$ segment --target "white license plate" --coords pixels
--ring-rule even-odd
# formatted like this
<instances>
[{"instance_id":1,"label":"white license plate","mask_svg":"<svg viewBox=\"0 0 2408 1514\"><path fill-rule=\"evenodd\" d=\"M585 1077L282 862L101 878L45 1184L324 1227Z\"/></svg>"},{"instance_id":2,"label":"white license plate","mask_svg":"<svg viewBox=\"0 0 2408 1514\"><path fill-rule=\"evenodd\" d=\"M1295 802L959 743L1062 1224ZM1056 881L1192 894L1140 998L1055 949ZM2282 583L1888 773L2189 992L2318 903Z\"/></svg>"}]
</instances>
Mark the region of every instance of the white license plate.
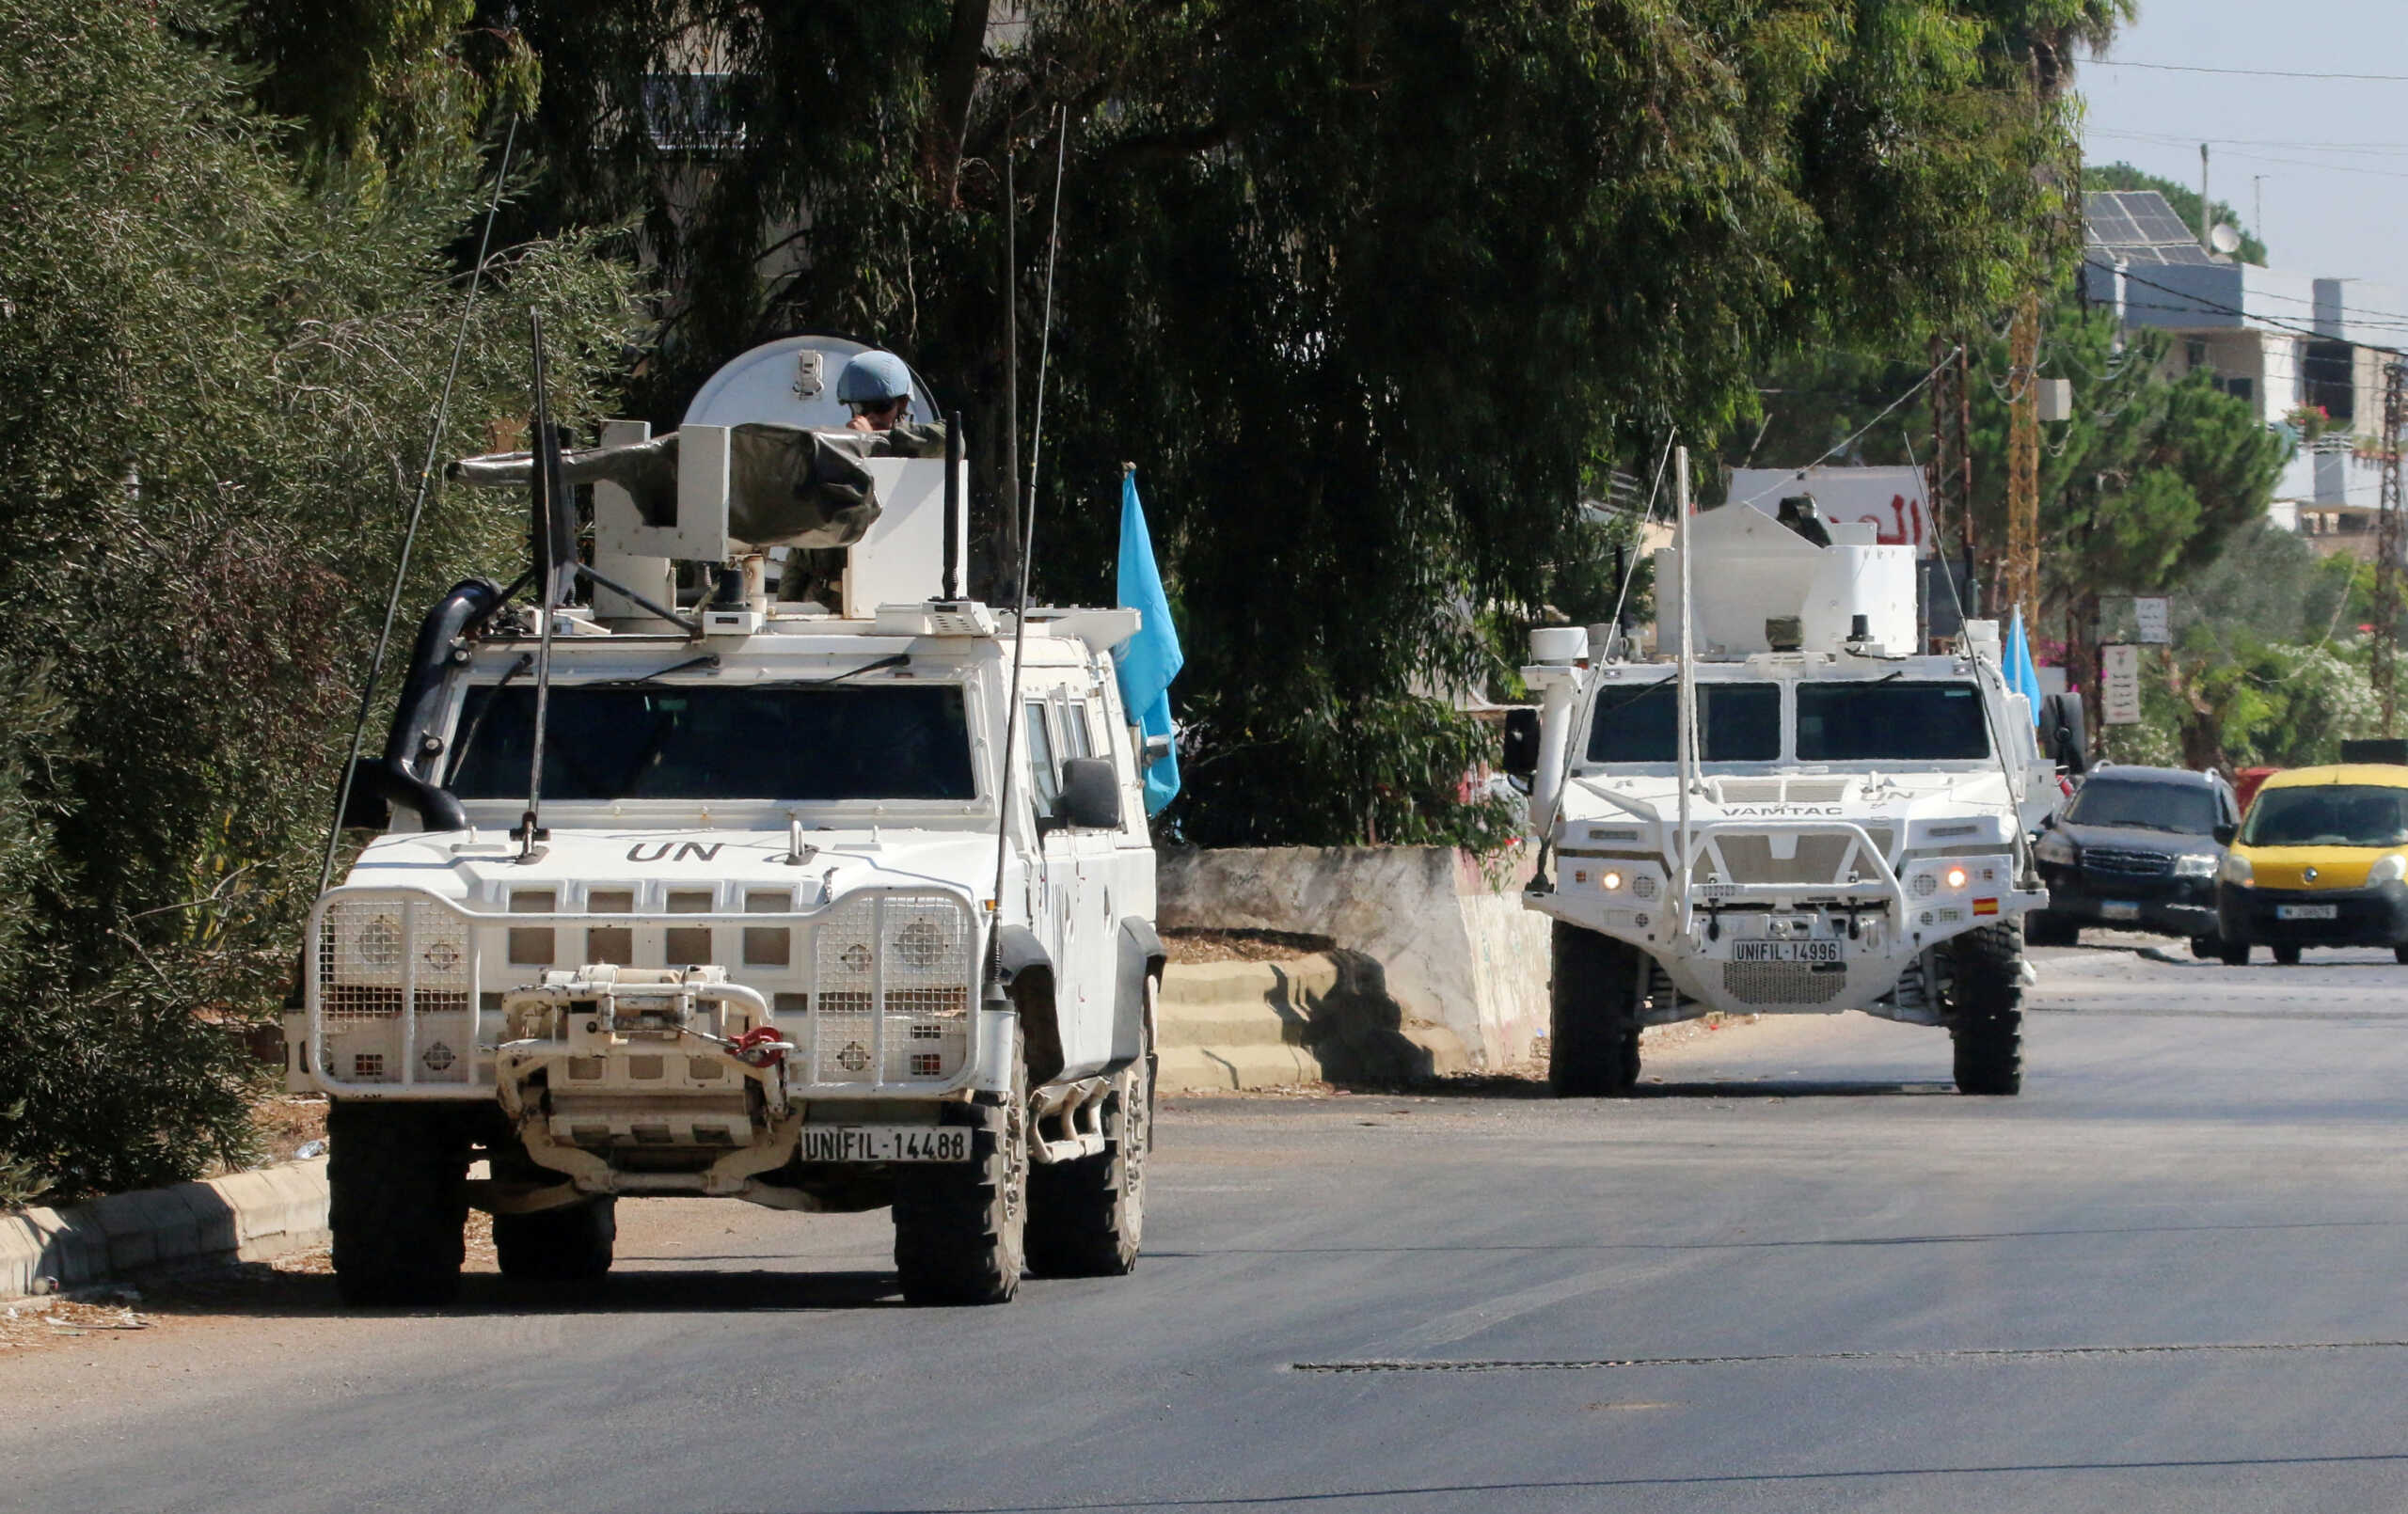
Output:
<instances>
[{"instance_id":1,"label":"white license plate","mask_svg":"<svg viewBox=\"0 0 2408 1514\"><path fill-rule=\"evenodd\" d=\"M1731 960L1737 962L1783 963L1835 963L1843 960L1842 945L1836 941L1792 940L1740 940L1733 943Z\"/></svg>"},{"instance_id":2,"label":"white license plate","mask_svg":"<svg viewBox=\"0 0 2408 1514\"><path fill-rule=\"evenodd\" d=\"M963 1127L805 1127L802 1132L800 1159L807 1162L957 1162L970 1160L970 1128Z\"/></svg>"},{"instance_id":3,"label":"white license plate","mask_svg":"<svg viewBox=\"0 0 2408 1514\"><path fill-rule=\"evenodd\" d=\"M2286 921L2337 920L2337 906L2330 904L2319 905L2278 905L2275 911L2277 919Z\"/></svg>"},{"instance_id":4,"label":"white license plate","mask_svg":"<svg viewBox=\"0 0 2408 1514\"><path fill-rule=\"evenodd\" d=\"M2125 902L2102 901L2099 907L2100 918L2106 920L2138 920L2140 912L2138 903Z\"/></svg>"}]
</instances>

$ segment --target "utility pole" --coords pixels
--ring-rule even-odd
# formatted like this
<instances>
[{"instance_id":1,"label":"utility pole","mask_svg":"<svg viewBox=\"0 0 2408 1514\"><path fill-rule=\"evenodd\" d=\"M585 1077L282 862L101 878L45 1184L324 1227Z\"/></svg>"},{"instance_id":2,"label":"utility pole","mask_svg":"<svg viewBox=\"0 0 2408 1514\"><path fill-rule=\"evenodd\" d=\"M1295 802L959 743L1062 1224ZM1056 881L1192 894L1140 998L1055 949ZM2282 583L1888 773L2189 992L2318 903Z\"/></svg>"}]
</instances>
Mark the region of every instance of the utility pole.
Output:
<instances>
[{"instance_id":1,"label":"utility pole","mask_svg":"<svg viewBox=\"0 0 2408 1514\"><path fill-rule=\"evenodd\" d=\"M2027 636L2035 632L2037 608L2038 546L2037 516L2038 396L2036 367L2039 323L2037 291L2025 293L2018 305L2009 334L2008 392L2010 412L2007 492L2007 539L2000 571L1998 616L2003 620L2019 607L2023 614Z\"/></svg>"},{"instance_id":2,"label":"utility pole","mask_svg":"<svg viewBox=\"0 0 2408 1514\"><path fill-rule=\"evenodd\" d=\"M1969 444L1970 418L1970 360L1964 344L1936 334L1930 340L1932 435L1929 493L1932 513L1934 553L1950 582L1942 588L1953 599L1961 596L1963 619L1979 613L1976 576L1973 569L1974 531L1972 516L1972 462ZM1956 529L1955 563L1946 531L1952 524Z\"/></svg>"},{"instance_id":3,"label":"utility pole","mask_svg":"<svg viewBox=\"0 0 2408 1514\"><path fill-rule=\"evenodd\" d=\"M1971 374L1970 341L1959 339L1955 368L1954 391L1956 403L1956 449L1959 471L1956 498L1958 504L1967 591L1972 600L1978 600L1979 580L1974 565L1976 543L1972 514L1975 478L1973 458L1970 445ZM1969 602L1966 607L1969 616L1980 615L1980 604Z\"/></svg>"},{"instance_id":4,"label":"utility pole","mask_svg":"<svg viewBox=\"0 0 2408 1514\"><path fill-rule=\"evenodd\" d=\"M2396 357L2385 364L2381 463L2382 468L2376 546L2377 555L2370 669L2381 707L2383 736L2397 735L2397 691L2398 625L2400 612L2402 526L2402 431L2408 423L2408 365Z\"/></svg>"},{"instance_id":5,"label":"utility pole","mask_svg":"<svg viewBox=\"0 0 2408 1514\"><path fill-rule=\"evenodd\" d=\"M2211 242L2213 216L2209 194L2210 184L2210 144L2202 142L2200 146L2201 172L2199 241L2202 247L2212 259L2214 252Z\"/></svg>"}]
</instances>

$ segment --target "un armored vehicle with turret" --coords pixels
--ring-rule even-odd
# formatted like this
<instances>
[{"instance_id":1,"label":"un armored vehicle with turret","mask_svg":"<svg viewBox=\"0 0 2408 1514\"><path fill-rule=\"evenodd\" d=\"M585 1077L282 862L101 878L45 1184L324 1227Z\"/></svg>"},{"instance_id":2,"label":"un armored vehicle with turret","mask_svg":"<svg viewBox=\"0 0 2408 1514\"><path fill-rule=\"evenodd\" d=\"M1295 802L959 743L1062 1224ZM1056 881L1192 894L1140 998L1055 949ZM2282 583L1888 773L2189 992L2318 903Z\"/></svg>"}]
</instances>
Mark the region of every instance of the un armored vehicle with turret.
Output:
<instances>
[{"instance_id":1,"label":"un armored vehicle with turret","mask_svg":"<svg viewBox=\"0 0 2408 1514\"><path fill-rule=\"evenodd\" d=\"M1509 765L1531 778L1533 824L1554 863L1526 892L1525 905L1553 918L1550 1080L1560 1095L1623 1095L1639 1079L1640 1030L1709 1014L1862 1013L1949 1032L1957 1088L1975 1095L2020 1092L2023 916L2048 902L2031 859L2028 832L2059 798L2053 762L2039 752L2030 703L2004 680L1996 622L1968 621L1953 647L1928 653L1918 622L1912 547L1878 544L1872 526L1781 519L1745 501L1681 519L1680 544L1657 554L1657 656L1629 659L1616 637L1592 649L1581 627L1541 628L1525 676L1544 701L1509 736Z\"/></svg>"},{"instance_id":2,"label":"un armored vehicle with turret","mask_svg":"<svg viewBox=\"0 0 2408 1514\"><path fill-rule=\"evenodd\" d=\"M621 1198L710 1196L805 1212L892 1207L900 1288L914 1302L1000 1302L1022 1276L1122 1273L1140 1250L1152 1094L1155 870L1139 784L1147 753L1116 686L1114 650L1138 629L1134 610L1001 610L959 596L967 521L960 440L915 384L910 417L889 432L848 431L830 380L859 344L800 338L754 350L717 374L670 437L614 422L588 452L536 451L465 462L457 477L531 491L536 562L520 599L484 579L453 587L420 626L386 749L356 766L348 821L385 824L310 916L299 1007L288 1019L291 1087L328 1096L335 1272L346 1300L366 1304L440 1301L458 1286L467 1210L488 1209L503 1274L564 1282L608 1270ZM569 500L590 486L593 551L579 554Z\"/></svg>"}]
</instances>

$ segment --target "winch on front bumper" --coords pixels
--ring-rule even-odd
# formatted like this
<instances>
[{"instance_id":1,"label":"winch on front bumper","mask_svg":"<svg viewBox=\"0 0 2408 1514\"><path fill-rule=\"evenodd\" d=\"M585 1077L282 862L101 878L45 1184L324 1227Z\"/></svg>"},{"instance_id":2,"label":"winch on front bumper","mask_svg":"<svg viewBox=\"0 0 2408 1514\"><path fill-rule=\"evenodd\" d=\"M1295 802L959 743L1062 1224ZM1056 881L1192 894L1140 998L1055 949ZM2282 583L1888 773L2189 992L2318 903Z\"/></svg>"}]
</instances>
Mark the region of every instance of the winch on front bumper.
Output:
<instances>
[{"instance_id":1,"label":"winch on front bumper","mask_svg":"<svg viewBox=\"0 0 2408 1514\"><path fill-rule=\"evenodd\" d=\"M545 973L541 984L503 993L500 1007L510 1038L495 1049L496 1093L534 1162L573 1177L587 1191L662 1191L739 1194L747 1180L789 1159L803 1112L787 1089L786 1067L796 1045L781 1036L759 992L727 981L723 968L633 969L604 964Z\"/></svg>"}]
</instances>

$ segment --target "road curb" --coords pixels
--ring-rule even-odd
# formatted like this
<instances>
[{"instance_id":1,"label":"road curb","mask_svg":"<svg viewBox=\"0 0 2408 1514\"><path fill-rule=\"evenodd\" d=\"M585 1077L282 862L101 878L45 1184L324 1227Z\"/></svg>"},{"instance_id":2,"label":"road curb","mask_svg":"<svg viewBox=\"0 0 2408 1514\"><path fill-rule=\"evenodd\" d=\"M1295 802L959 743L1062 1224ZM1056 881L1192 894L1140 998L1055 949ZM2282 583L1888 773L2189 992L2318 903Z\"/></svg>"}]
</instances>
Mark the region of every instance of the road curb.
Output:
<instances>
[{"instance_id":1,"label":"road curb","mask_svg":"<svg viewBox=\"0 0 2408 1514\"><path fill-rule=\"evenodd\" d=\"M1411 1081L1467 1069L1470 1061L1459 1037L1448 1027L1410 1017L1387 993L1381 965L1361 954L1342 951L1275 962L1235 961L1170 965L1164 975L1157 1010L1158 1087L1167 1092L1259 1089L1328 1080Z\"/></svg>"},{"instance_id":2,"label":"road curb","mask_svg":"<svg viewBox=\"0 0 2408 1514\"><path fill-rule=\"evenodd\" d=\"M231 1175L223 1178L119 1194L67 1208L32 1207L0 1217L0 1300L158 1274L268 1259L328 1244L325 1160L319 1159Z\"/></svg>"}]
</instances>

